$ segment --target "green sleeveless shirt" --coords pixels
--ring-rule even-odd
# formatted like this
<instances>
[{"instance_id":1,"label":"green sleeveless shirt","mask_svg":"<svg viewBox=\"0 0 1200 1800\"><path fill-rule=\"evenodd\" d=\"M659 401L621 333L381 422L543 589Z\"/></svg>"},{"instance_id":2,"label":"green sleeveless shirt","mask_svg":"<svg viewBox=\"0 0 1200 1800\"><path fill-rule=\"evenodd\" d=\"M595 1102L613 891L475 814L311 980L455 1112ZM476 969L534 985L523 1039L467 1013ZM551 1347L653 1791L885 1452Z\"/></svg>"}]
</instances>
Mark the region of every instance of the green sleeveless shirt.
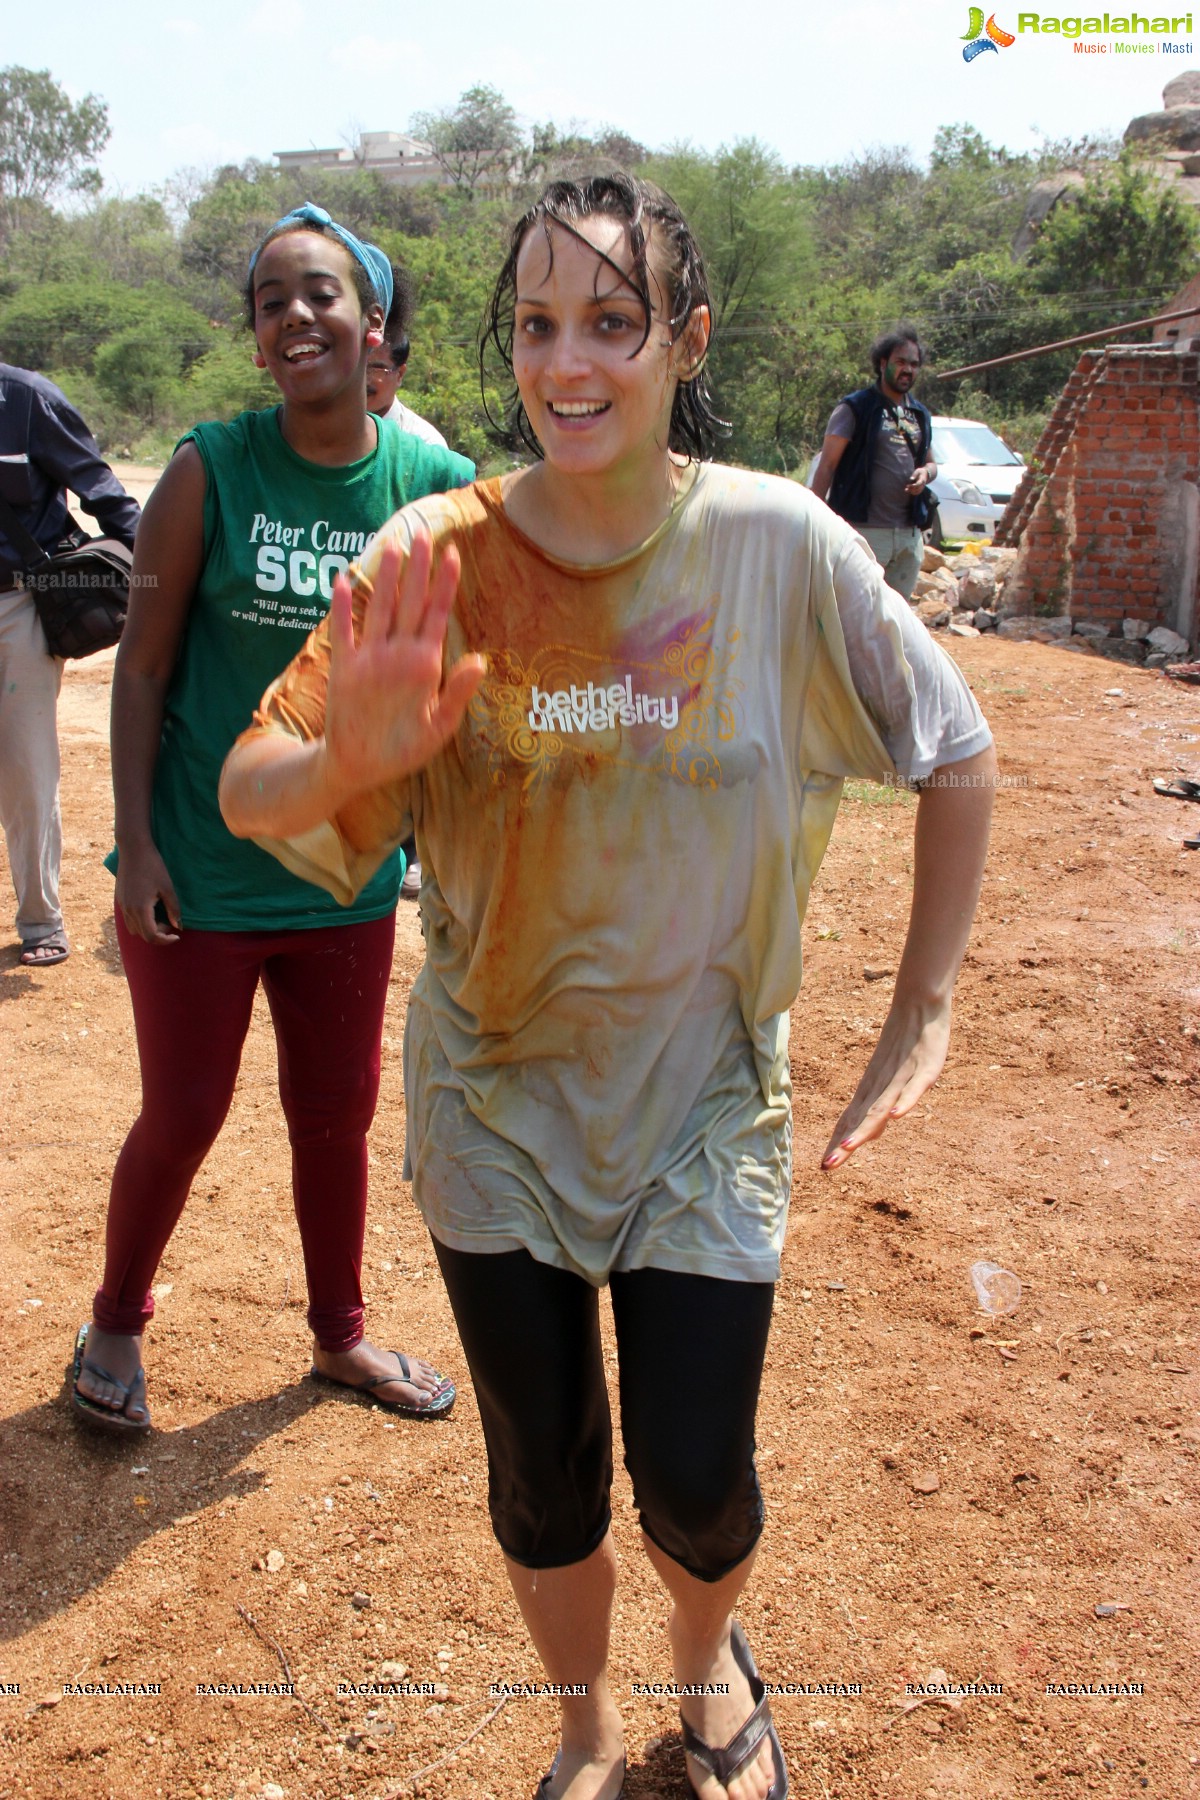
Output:
<instances>
[{"instance_id":1,"label":"green sleeveless shirt","mask_svg":"<svg viewBox=\"0 0 1200 1800\"><path fill-rule=\"evenodd\" d=\"M470 461L377 419L377 449L361 460L338 468L315 464L294 453L281 434L278 408L243 414L229 424L200 423L180 441L194 443L205 466L204 564L167 697L153 793L152 832L179 896L185 928L228 931L299 929L383 917L396 905L404 858L393 853L349 907L285 870L273 856L229 833L220 815L216 793L222 764L235 738L249 723L265 688L293 658L328 611L334 577L358 557L373 532L409 501L469 484L475 473Z\"/></svg>"}]
</instances>

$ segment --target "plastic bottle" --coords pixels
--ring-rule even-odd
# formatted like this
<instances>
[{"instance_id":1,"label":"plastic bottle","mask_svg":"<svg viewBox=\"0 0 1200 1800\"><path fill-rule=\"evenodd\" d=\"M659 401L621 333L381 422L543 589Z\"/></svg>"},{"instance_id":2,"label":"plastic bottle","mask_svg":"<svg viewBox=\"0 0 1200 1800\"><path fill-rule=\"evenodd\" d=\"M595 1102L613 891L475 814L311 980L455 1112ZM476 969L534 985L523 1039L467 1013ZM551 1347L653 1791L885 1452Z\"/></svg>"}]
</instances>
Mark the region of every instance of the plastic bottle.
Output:
<instances>
[{"instance_id":1,"label":"plastic bottle","mask_svg":"<svg viewBox=\"0 0 1200 1800\"><path fill-rule=\"evenodd\" d=\"M1014 1273L990 1261L981 1260L972 1264L969 1272L982 1310L995 1318L1013 1313L1018 1307L1021 1297L1021 1282Z\"/></svg>"}]
</instances>

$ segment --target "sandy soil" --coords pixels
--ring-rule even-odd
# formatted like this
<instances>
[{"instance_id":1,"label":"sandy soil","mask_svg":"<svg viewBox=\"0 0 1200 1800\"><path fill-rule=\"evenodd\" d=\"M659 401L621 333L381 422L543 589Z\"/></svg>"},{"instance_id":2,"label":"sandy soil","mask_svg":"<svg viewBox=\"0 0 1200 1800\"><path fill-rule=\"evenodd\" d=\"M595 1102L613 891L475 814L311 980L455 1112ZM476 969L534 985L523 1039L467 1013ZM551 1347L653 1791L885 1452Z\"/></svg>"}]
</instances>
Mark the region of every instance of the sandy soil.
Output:
<instances>
[{"instance_id":1,"label":"sandy soil","mask_svg":"<svg viewBox=\"0 0 1200 1800\"><path fill-rule=\"evenodd\" d=\"M951 1065L919 1114L832 1179L817 1174L817 1157L882 1020L895 968L909 890L911 800L859 789L846 802L807 925L808 978L793 1030L798 1158L792 1221L759 1423L769 1529L742 1616L768 1679L855 1691L783 1693L774 1704L797 1799L974 1800L1196 1794L1198 1763L1196 1131L1200 856L1180 847L1200 809L1153 795L1154 774L1200 771L1197 691L1082 655L982 638L955 648L996 729L1007 775L978 928L963 973ZM555 1702L492 1691L539 1675L487 1531L481 1433L446 1302L401 1170L400 1040L406 996L422 951L414 910L404 910L391 995L365 1274L375 1336L422 1350L459 1378L461 1401L450 1423L417 1427L319 1393L309 1381L303 1286L267 1019L258 1009L233 1110L162 1265L147 1358L156 1429L149 1441L111 1444L79 1433L66 1407L63 1368L98 1275L108 1179L137 1100L133 1032L110 919L106 661L71 668L62 709L69 963L31 974L0 950L0 1244L6 1375L0 1429L0 1795L120 1796L527 1800L555 1747ZM630 1688L670 1677L660 1612L621 1472L614 1501L622 1568L614 1659L635 1800L686 1794L673 1705ZM978 1312L967 1268L986 1256L1018 1272L1024 1296L1014 1317L994 1322ZM197 1685L289 1679L296 1696L198 1694ZM430 1690L375 1699L346 1687L382 1678ZM64 1684L161 1684L159 1693L64 1693ZM916 1700L906 1683L994 1687Z\"/></svg>"}]
</instances>

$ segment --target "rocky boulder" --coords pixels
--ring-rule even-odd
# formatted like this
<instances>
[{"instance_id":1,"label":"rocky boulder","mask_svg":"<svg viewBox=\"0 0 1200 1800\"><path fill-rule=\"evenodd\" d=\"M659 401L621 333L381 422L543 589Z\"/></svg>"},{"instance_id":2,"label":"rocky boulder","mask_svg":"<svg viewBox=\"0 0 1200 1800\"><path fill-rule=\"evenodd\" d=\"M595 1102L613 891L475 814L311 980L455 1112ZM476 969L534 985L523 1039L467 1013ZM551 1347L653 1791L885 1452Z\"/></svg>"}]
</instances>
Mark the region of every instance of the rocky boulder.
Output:
<instances>
[{"instance_id":1,"label":"rocky boulder","mask_svg":"<svg viewBox=\"0 0 1200 1800\"><path fill-rule=\"evenodd\" d=\"M959 602L962 607L973 609L990 606L995 596L997 585L996 570L992 565L981 563L963 575L959 583Z\"/></svg>"},{"instance_id":2,"label":"rocky boulder","mask_svg":"<svg viewBox=\"0 0 1200 1800\"><path fill-rule=\"evenodd\" d=\"M1127 144L1148 143L1168 145L1179 151L1200 151L1200 104L1189 104L1135 117L1125 129L1124 140Z\"/></svg>"},{"instance_id":3,"label":"rocky boulder","mask_svg":"<svg viewBox=\"0 0 1200 1800\"><path fill-rule=\"evenodd\" d=\"M1069 170L1060 172L1036 183L1030 191L1021 223L1011 243L1011 255L1018 261L1030 251L1042 226L1055 206L1065 197L1077 193L1085 186L1085 177L1080 171Z\"/></svg>"},{"instance_id":4,"label":"rocky boulder","mask_svg":"<svg viewBox=\"0 0 1200 1800\"><path fill-rule=\"evenodd\" d=\"M1188 640L1167 627L1157 627L1146 634L1146 642L1153 652L1169 656L1182 656L1187 654L1189 650Z\"/></svg>"},{"instance_id":5,"label":"rocky boulder","mask_svg":"<svg viewBox=\"0 0 1200 1800\"><path fill-rule=\"evenodd\" d=\"M948 569L936 569L930 573L918 575L913 590L913 599L919 601L927 599L938 599L943 605L954 606L958 603L958 583Z\"/></svg>"},{"instance_id":6,"label":"rocky boulder","mask_svg":"<svg viewBox=\"0 0 1200 1800\"><path fill-rule=\"evenodd\" d=\"M917 601L914 609L918 617L931 629L941 628L949 624L952 615L950 607L943 598L926 597Z\"/></svg>"},{"instance_id":7,"label":"rocky boulder","mask_svg":"<svg viewBox=\"0 0 1200 1800\"><path fill-rule=\"evenodd\" d=\"M997 628L1002 637L1052 642L1068 639L1071 634L1071 619L1066 616L1019 615L999 620Z\"/></svg>"},{"instance_id":8,"label":"rocky boulder","mask_svg":"<svg viewBox=\"0 0 1200 1800\"><path fill-rule=\"evenodd\" d=\"M1200 69L1187 69L1167 83L1163 90L1163 107L1169 110L1179 108L1200 106Z\"/></svg>"}]
</instances>

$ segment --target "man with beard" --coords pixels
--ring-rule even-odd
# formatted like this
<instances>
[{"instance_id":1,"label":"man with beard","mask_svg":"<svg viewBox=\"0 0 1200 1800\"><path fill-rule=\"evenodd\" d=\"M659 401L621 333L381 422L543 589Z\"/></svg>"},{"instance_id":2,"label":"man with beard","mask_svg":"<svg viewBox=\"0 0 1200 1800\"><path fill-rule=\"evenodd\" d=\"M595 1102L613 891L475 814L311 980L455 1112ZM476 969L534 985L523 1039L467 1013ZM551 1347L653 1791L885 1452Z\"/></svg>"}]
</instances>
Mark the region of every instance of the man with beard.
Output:
<instances>
[{"instance_id":1,"label":"man with beard","mask_svg":"<svg viewBox=\"0 0 1200 1800\"><path fill-rule=\"evenodd\" d=\"M922 559L922 531L932 511L925 490L938 473L931 455L931 414L911 391L926 354L913 327L902 322L876 341L869 354L877 378L874 385L845 395L831 415L811 486L814 492L859 531L883 567L885 583L910 600Z\"/></svg>"}]
</instances>

